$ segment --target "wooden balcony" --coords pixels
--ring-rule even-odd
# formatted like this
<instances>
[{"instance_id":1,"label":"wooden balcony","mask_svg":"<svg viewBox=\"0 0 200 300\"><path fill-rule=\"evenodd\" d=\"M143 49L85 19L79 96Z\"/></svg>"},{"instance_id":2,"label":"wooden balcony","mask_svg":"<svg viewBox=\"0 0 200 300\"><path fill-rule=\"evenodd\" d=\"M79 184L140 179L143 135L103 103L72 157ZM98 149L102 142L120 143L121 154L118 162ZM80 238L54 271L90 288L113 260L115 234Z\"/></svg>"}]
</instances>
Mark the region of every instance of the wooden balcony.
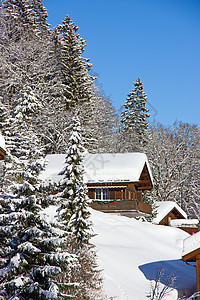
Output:
<instances>
[{"instance_id":1,"label":"wooden balcony","mask_svg":"<svg viewBox=\"0 0 200 300\"><path fill-rule=\"evenodd\" d=\"M130 212L134 212L138 214L139 215L146 214L150 214L152 213L152 209L151 205L147 204L135 199L125 199L123 200L103 200L105 201L97 200L93 200L90 205L93 209L104 212L109 213L119 213L123 215L129 214Z\"/></svg>"}]
</instances>

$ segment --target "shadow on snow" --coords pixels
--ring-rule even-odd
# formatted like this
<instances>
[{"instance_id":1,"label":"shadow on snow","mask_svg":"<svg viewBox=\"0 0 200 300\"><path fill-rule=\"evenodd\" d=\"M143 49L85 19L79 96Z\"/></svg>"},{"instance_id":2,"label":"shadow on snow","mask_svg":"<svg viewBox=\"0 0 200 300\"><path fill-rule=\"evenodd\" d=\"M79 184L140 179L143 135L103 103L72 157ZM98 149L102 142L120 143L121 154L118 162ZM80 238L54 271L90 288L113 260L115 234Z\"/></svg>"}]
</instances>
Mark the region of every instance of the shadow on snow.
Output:
<instances>
[{"instance_id":1,"label":"shadow on snow","mask_svg":"<svg viewBox=\"0 0 200 300\"><path fill-rule=\"evenodd\" d=\"M146 264L139 266L139 268L143 273L145 277L149 280L158 280L158 270L162 270L162 274L159 278L159 281L165 285L168 285L170 277L174 276L175 280L172 287L179 291L183 290L187 290L193 289L196 285L196 268L188 265L182 261L180 260L168 260L166 261L159 261Z\"/></svg>"}]
</instances>

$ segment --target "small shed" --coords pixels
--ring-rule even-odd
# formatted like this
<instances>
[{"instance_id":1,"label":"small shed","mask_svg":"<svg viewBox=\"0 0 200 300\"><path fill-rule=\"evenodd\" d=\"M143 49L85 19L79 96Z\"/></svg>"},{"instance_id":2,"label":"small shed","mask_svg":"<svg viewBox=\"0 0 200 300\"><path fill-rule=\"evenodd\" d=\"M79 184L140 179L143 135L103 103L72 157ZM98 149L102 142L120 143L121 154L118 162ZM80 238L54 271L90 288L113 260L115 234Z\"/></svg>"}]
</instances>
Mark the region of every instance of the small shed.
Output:
<instances>
[{"instance_id":1,"label":"small shed","mask_svg":"<svg viewBox=\"0 0 200 300\"><path fill-rule=\"evenodd\" d=\"M192 235L193 234L197 232L198 232L198 224L200 222L196 219L188 219L187 215L180 206L176 203L172 201L160 201L155 203L157 215L153 220L154 225L155 224L162 225L175 227L183 230Z\"/></svg>"},{"instance_id":2,"label":"small shed","mask_svg":"<svg viewBox=\"0 0 200 300\"><path fill-rule=\"evenodd\" d=\"M0 160L3 160L6 155L6 150L4 149L6 149L5 145L5 141L2 135L0 133Z\"/></svg>"},{"instance_id":3,"label":"small shed","mask_svg":"<svg viewBox=\"0 0 200 300\"><path fill-rule=\"evenodd\" d=\"M182 260L187 263L192 262L196 262L196 273L197 289L197 293L199 293L199 295L197 297L198 300L200 300L200 232L197 233L187 238L183 241L183 247Z\"/></svg>"}]
</instances>

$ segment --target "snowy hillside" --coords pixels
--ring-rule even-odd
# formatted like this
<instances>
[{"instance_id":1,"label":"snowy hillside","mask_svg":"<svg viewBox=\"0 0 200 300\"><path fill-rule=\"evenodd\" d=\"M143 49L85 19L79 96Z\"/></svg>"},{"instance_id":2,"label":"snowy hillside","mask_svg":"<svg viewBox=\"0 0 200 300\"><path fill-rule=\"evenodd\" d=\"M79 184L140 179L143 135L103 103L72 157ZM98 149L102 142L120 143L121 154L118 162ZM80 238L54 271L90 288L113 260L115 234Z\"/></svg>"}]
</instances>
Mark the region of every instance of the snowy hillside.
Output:
<instances>
[{"instance_id":1,"label":"snowy hillside","mask_svg":"<svg viewBox=\"0 0 200 300\"><path fill-rule=\"evenodd\" d=\"M177 277L176 283L177 289L191 288L196 285L195 276L195 269L188 266L180 260L183 248L183 240L189 236L188 234L179 229L145 223L125 217L111 215L91 210L94 230L97 235L93 238L93 242L96 246L98 250L99 264L104 271L104 278L105 292L108 297L114 296L113 299L124 300L141 300L145 299L150 289L150 281L146 278L154 279L158 267L162 266L166 275L164 275L164 281L167 277L167 274L174 273ZM165 299L177 300L177 292L175 291Z\"/></svg>"},{"instance_id":2,"label":"snowy hillside","mask_svg":"<svg viewBox=\"0 0 200 300\"><path fill-rule=\"evenodd\" d=\"M176 283L177 290L190 289L196 286L196 281L195 268L190 267L180 260L183 249L183 240L190 236L190 235L179 229L165 226L155 225L130 218L103 213L90 209L95 235L92 239L92 243L96 245L99 265L103 271L104 283L104 289L107 299L124 300L145 300L150 290L150 280L155 279L155 274L159 267L163 267L164 275L161 281L163 284L167 279L169 274L173 273L177 276ZM46 220L53 223L57 215L55 206L51 206L43 211ZM177 292L175 289L171 294L162 300L177 300Z\"/></svg>"}]
</instances>

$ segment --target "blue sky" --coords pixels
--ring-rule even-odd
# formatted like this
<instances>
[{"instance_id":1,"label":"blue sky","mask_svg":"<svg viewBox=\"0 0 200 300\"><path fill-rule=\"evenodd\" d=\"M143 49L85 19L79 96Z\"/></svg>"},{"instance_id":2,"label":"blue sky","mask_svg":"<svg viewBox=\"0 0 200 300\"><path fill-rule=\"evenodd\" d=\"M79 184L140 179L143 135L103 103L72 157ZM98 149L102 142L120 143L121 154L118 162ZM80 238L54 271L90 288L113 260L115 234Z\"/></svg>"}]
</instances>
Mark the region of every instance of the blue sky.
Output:
<instances>
[{"instance_id":1,"label":"blue sky","mask_svg":"<svg viewBox=\"0 0 200 300\"><path fill-rule=\"evenodd\" d=\"M200 125L200 4L200 0L103 0L99 1L95 0L44 0L43 3L49 13L49 22L53 27L63 20L67 13L79 28L79 32L82 37L87 40L87 46L83 56L89 58L93 66L93 71L98 77L98 83L117 109L125 103L127 95L133 88L133 82L140 77L147 95L152 120L158 121L166 125L178 120Z\"/></svg>"}]
</instances>

